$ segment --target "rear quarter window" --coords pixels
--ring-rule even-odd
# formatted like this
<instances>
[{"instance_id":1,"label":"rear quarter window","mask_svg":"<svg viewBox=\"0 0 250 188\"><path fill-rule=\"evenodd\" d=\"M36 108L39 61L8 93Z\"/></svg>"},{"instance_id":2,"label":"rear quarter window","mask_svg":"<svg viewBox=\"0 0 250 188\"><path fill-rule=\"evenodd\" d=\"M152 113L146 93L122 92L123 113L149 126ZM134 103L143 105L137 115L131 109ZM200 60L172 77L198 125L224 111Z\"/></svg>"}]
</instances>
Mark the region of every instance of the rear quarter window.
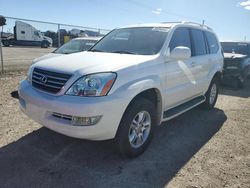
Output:
<instances>
[{"instance_id":1,"label":"rear quarter window","mask_svg":"<svg viewBox=\"0 0 250 188\"><path fill-rule=\"evenodd\" d=\"M205 32L206 37L207 39L208 45L210 52L210 54L214 54L218 52L219 47L217 39L214 34L209 32Z\"/></svg>"}]
</instances>

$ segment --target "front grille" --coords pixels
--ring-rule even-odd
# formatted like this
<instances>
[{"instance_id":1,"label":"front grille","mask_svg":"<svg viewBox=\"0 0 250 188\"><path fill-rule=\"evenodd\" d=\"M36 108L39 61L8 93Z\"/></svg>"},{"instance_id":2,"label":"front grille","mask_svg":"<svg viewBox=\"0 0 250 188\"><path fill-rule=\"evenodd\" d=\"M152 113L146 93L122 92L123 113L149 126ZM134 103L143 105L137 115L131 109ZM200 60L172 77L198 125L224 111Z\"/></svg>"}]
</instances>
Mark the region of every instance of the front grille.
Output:
<instances>
[{"instance_id":1,"label":"front grille","mask_svg":"<svg viewBox=\"0 0 250 188\"><path fill-rule=\"evenodd\" d=\"M60 73L44 70L38 68L34 68L32 75L32 86L35 88L51 93L55 94L59 92L72 75Z\"/></svg>"},{"instance_id":2,"label":"front grille","mask_svg":"<svg viewBox=\"0 0 250 188\"><path fill-rule=\"evenodd\" d=\"M232 59L231 58L229 59L225 58L224 61L224 68L228 67L229 66L233 66L238 67L240 64L240 59L236 58Z\"/></svg>"}]
</instances>

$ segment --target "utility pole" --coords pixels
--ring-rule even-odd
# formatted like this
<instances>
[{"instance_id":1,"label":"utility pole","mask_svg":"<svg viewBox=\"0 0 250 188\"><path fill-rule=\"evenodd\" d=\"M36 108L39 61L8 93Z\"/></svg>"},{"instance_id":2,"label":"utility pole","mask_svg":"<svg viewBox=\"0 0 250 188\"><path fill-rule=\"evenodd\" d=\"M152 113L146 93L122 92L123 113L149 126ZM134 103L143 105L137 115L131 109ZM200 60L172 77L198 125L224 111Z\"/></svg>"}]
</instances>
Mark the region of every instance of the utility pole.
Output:
<instances>
[{"instance_id":1,"label":"utility pole","mask_svg":"<svg viewBox=\"0 0 250 188\"><path fill-rule=\"evenodd\" d=\"M246 35L245 37L244 35L244 41L248 40L247 39Z\"/></svg>"},{"instance_id":2,"label":"utility pole","mask_svg":"<svg viewBox=\"0 0 250 188\"><path fill-rule=\"evenodd\" d=\"M2 76L4 73L3 58L2 47L2 38L3 30L3 26L6 25L6 21L5 17L0 15L0 25L2 28L1 34L0 37L0 46L1 60L1 70Z\"/></svg>"},{"instance_id":3,"label":"utility pole","mask_svg":"<svg viewBox=\"0 0 250 188\"><path fill-rule=\"evenodd\" d=\"M3 27L2 25L2 29L0 37L0 46L1 60L1 73L3 76L4 72L3 59L2 45L2 37L3 31Z\"/></svg>"},{"instance_id":4,"label":"utility pole","mask_svg":"<svg viewBox=\"0 0 250 188\"><path fill-rule=\"evenodd\" d=\"M205 20L202 20L202 25L206 24L205 23Z\"/></svg>"},{"instance_id":5,"label":"utility pole","mask_svg":"<svg viewBox=\"0 0 250 188\"><path fill-rule=\"evenodd\" d=\"M58 48L61 46L60 41L60 24L58 24Z\"/></svg>"}]
</instances>

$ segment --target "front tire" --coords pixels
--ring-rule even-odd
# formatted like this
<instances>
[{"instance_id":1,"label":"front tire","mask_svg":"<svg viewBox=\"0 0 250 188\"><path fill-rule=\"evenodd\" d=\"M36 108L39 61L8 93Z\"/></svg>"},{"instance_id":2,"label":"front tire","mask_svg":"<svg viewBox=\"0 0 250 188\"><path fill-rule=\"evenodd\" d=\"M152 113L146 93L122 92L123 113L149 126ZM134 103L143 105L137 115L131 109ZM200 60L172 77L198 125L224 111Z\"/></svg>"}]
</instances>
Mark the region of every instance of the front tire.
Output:
<instances>
[{"instance_id":1,"label":"front tire","mask_svg":"<svg viewBox=\"0 0 250 188\"><path fill-rule=\"evenodd\" d=\"M204 102L201 106L205 109L210 109L214 108L215 105L217 100L218 94L219 83L217 79L216 78L212 78L214 79L212 80L208 89L205 95L206 99Z\"/></svg>"},{"instance_id":2,"label":"front tire","mask_svg":"<svg viewBox=\"0 0 250 188\"><path fill-rule=\"evenodd\" d=\"M6 47L9 47L10 46L10 42L8 40L4 40L3 42L2 40L2 44Z\"/></svg>"},{"instance_id":3,"label":"front tire","mask_svg":"<svg viewBox=\"0 0 250 188\"><path fill-rule=\"evenodd\" d=\"M142 98L136 98L129 106L125 112L122 119L117 132L116 139L116 144L119 151L123 156L128 157L135 157L143 153L151 142L154 130L154 127L156 123L156 118L155 107L153 103L146 99Z\"/></svg>"}]
</instances>

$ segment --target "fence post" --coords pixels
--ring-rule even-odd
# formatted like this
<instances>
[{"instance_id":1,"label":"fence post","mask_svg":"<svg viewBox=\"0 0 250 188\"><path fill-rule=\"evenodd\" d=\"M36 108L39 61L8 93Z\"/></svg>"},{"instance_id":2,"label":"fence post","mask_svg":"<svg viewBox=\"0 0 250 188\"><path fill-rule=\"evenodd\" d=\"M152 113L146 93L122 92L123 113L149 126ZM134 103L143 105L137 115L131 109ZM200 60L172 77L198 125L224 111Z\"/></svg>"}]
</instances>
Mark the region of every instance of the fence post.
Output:
<instances>
[{"instance_id":1,"label":"fence post","mask_svg":"<svg viewBox=\"0 0 250 188\"><path fill-rule=\"evenodd\" d=\"M58 24L58 49L60 46L60 24Z\"/></svg>"},{"instance_id":2,"label":"fence post","mask_svg":"<svg viewBox=\"0 0 250 188\"><path fill-rule=\"evenodd\" d=\"M4 72L3 59L2 45L2 37L3 31L3 27L2 25L2 29L0 37L0 46L1 60L1 73L3 76Z\"/></svg>"}]
</instances>

